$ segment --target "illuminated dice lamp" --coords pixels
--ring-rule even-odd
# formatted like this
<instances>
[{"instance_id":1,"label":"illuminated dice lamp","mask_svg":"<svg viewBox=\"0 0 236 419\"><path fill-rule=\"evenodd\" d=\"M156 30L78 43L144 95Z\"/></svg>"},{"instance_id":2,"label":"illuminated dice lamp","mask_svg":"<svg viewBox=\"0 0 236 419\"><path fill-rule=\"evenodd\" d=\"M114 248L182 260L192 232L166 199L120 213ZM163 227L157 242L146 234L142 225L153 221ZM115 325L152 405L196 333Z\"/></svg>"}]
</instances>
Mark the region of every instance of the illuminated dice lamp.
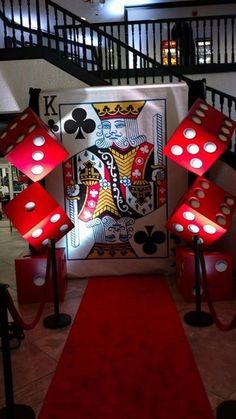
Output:
<instances>
[{"instance_id":1,"label":"illuminated dice lamp","mask_svg":"<svg viewBox=\"0 0 236 419\"><path fill-rule=\"evenodd\" d=\"M170 138L167 144L163 149L163 153L178 164L197 175L202 176L217 160L224 151L229 147L231 138L236 127L236 123L222 113L211 106L205 100L197 99L189 111L189 112Z\"/></svg>"},{"instance_id":2,"label":"illuminated dice lamp","mask_svg":"<svg viewBox=\"0 0 236 419\"><path fill-rule=\"evenodd\" d=\"M40 249L46 246L50 239L58 240L61 238L73 228L73 224L64 211L59 205L38 182L33 183L5 205L4 211L15 227L26 241L27 241L36 249Z\"/></svg>"},{"instance_id":3,"label":"illuminated dice lamp","mask_svg":"<svg viewBox=\"0 0 236 419\"><path fill-rule=\"evenodd\" d=\"M192 244L194 249L195 283L195 294L196 310L185 314L184 319L189 325L203 327L211 325L213 323L211 314L201 311L200 274L200 244L207 246L214 242L224 234L227 230L233 214L235 207L236 198L229 193L218 187L207 179L201 177L217 160L221 155L229 147L231 138L236 127L236 122L232 120L217 110L201 99L197 99L189 111L187 115L175 131L162 152L178 164L183 167L199 176L187 193L181 198L176 208L166 223L166 228Z\"/></svg>"},{"instance_id":4,"label":"illuminated dice lamp","mask_svg":"<svg viewBox=\"0 0 236 419\"><path fill-rule=\"evenodd\" d=\"M45 123L29 108L27 108L11 122L9 123L0 136L0 152L4 157L33 181L40 181L63 161L70 155L58 141L56 137Z\"/></svg>"},{"instance_id":5,"label":"illuminated dice lamp","mask_svg":"<svg viewBox=\"0 0 236 419\"><path fill-rule=\"evenodd\" d=\"M236 206L236 198L231 194L227 192L204 177L198 177L189 189L180 200L172 214L167 221L166 228L182 238L188 242L192 242L194 236L198 236L203 246L209 246L227 232Z\"/></svg>"},{"instance_id":6,"label":"illuminated dice lamp","mask_svg":"<svg viewBox=\"0 0 236 419\"><path fill-rule=\"evenodd\" d=\"M6 205L5 212L7 216L12 222L22 236L26 240L36 249L40 249L49 244L51 251L52 274L54 287L54 314L50 315L44 319L44 326L51 329L60 328L71 324L71 316L59 312L59 307L55 243L73 228L74 225L60 206L46 191L38 182L41 180L70 155L58 141L47 125L29 108L28 108L10 123L0 135L0 153L4 156L14 165L32 180L34 183L17 196Z\"/></svg>"}]
</instances>

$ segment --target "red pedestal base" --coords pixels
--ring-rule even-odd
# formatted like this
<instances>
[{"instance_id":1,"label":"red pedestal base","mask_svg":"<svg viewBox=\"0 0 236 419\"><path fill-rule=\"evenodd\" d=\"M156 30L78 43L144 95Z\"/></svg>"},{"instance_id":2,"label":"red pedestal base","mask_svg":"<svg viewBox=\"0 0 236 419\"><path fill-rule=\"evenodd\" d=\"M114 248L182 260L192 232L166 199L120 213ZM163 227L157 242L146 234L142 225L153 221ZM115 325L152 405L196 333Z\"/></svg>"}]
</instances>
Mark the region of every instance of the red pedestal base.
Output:
<instances>
[{"instance_id":1,"label":"red pedestal base","mask_svg":"<svg viewBox=\"0 0 236 419\"><path fill-rule=\"evenodd\" d=\"M47 262L47 254L30 255L29 253L22 253L15 261L16 284L17 288L17 296L18 302L24 304L41 302L44 297L44 286ZM56 251L57 271L58 291L59 301L63 301L65 295L67 283L67 274L65 252L65 248L57 248ZM50 276L46 291L46 302L53 301L53 284L51 274Z\"/></svg>"},{"instance_id":2,"label":"red pedestal base","mask_svg":"<svg viewBox=\"0 0 236 419\"><path fill-rule=\"evenodd\" d=\"M208 285L212 302L213 301L222 301L234 299L233 286L233 265L232 256L228 252L222 251L204 250L203 253L205 261ZM193 249L181 247L176 247L176 263L177 287L185 301L191 302L195 302L194 286L195 288L195 275L194 254ZM203 286L201 283L201 289L202 301L205 301L205 291Z\"/></svg>"}]
</instances>

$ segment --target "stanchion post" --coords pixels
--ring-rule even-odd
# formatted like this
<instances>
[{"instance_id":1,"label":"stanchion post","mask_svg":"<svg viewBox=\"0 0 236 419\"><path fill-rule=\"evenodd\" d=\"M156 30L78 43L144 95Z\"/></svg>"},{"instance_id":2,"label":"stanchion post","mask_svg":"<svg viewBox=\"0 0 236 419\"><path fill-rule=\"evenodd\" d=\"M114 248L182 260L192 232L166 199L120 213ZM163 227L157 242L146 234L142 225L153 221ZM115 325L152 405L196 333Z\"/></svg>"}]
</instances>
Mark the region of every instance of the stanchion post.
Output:
<instances>
[{"instance_id":1,"label":"stanchion post","mask_svg":"<svg viewBox=\"0 0 236 419\"><path fill-rule=\"evenodd\" d=\"M13 390L12 369L10 347L8 332L8 316L6 298L6 291L7 285L4 284L0 284L0 314L1 336L2 355L3 363L4 382L5 390L5 398L6 406L5 410L7 418L14 418L14 399ZM0 412L2 413L2 408Z\"/></svg>"},{"instance_id":2,"label":"stanchion post","mask_svg":"<svg viewBox=\"0 0 236 419\"><path fill-rule=\"evenodd\" d=\"M195 281L195 311L190 311L184 315L184 319L186 323L192 326L201 327L205 327L209 326L213 324L213 320L211 314L201 311L201 284L200 277L201 279L200 270L200 239L198 236L194 236L193 239L194 245L194 249Z\"/></svg>"},{"instance_id":3,"label":"stanchion post","mask_svg":"<svg viewBox=\"0 0 236 419\"><path fill-rule=\"evenodd\" d=\"M0 284L0 329L2 353L3 365L4 380L5 392L5 400L6 406L0 409L0 419L35 419L35 414L32 408L28 406L14 403L13 383L12 374L12 368L10 346L9 338L8 323L8 317L7 296L6 292L8 285L4 284Z\"/></svg>"},{"instance_id":4,"label":"stanchion post","mask_svg":"<svg viewBox=\"0 0 236 419\"><path fill-rule=\"evenodd\" d=\"M46 328L53 329L62 328L69 325L71 323L71 319L70 315L64 313L60 313L59 308L59 303L58 282L57 265L55 240L51 239L49 244L50 246L51 269L52 275L53 292L54 314L50 315L44 319L43 323Z\"/></svg>"}]
</instances>

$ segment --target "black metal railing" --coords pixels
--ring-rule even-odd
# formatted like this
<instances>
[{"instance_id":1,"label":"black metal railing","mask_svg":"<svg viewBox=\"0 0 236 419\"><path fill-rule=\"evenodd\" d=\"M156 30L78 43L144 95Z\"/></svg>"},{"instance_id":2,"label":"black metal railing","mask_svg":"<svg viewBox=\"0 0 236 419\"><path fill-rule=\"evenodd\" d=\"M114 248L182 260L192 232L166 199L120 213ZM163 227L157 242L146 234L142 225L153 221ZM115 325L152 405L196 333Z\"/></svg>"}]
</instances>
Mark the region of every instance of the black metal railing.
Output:
<instances>
[{"instance_id":1,"label":"black metal railing","mask_svg":"<svg viewBox=\"0 0 236 419\"><path fill-rule=\"evenodd\" d=\"M181 65L224 64L228 63L233 64L235 63L236 46L234 41L236 34L236 15L196 17L139 21L105 23L95 25L105 32L114 36L118 39L125 42L137 50L147 55L157 61L165 65L172 66Z\"/></svg>"},{"instance_id":2,"label":"black metal railing","mask_svg":"<svg viewBox=\"0 0 236 419\"><path fill-rule=\"evenodd\" d=\"M167 63L158 62L157 49L157 44L162 45L164 36L169 43L171 37L171 20L165 21L166 27L164 32L164 21L142 23L132 22L132 24L122 23L92 25L50 0L46 0L44 8L38 0L1 0L0 22L4 36L3 48L46 47L55 51L62 57L87 70L97 74L111 84L149 84L163 82L186 82L189 86L193 81L180 72L177 64L171 64L169 54ZM236 120L236 98L206 85L206 98L209 103L229 116ZM234 59L234 37L231 35L230 56L226 51L229 46L229 41L226 41L229 25L225 23L224 37L216 45L224 44L224 56L228 61ZM207 23L200 25L200 18L194 20L198 36L202 25L203 35L207 35L209 30ZM154 25L159 25L161 29L159 41L156 32L158 27ZM149 38L151 32L156 35L151 44ZM217 56L222 57L222 51L217 46ZM138 37L136 42L135 25L138 25ZM235 138L232 143L232 151L235 151ZM212 34L214 26L212 22L209 27ZM144 24L146 37L141 30ZM218 28L216 32L218 40L219 34ZM231 29L236 28L232 22ZM228 22L228 17L222 20ZM235 18L230 16L233 23ZM202 56L206 56L206 51ZM221 20L218 16L217 21ZM193 20L191 24L193 28Z\"/></svg>"}]
</instances>

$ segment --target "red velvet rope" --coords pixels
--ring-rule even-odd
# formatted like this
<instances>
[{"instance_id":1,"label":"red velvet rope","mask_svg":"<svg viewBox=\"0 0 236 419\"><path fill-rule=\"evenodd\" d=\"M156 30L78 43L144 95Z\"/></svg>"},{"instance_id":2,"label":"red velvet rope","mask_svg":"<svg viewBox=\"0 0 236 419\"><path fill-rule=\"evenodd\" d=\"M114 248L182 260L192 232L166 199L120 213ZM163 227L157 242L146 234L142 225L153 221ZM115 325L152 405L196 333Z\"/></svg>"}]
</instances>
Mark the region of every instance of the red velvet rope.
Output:
<instances>
[{"instance_id":1,"label":"red velvet rope","mask_svg":"<svg viewBox=\"0 0 236 419\"><path fill-rule=\"evenodd\" d=\"M236 326L236 314L233 318L228 324L223 324L219 319L216 312L215 308L214 308L210 294L210 291L208 285L206 269L205 261L204 256L202 250L200 250L200 263L202 272L203 286L205 290L206 299L209 307L210 312L216 325L220 330L224 331L228 331L233 330Z\"/></svg>"},{"instance_id":2,"label":"red velvet rope","mask_svg":"<svg viewBox=\"0 0 236 419\"><path fill-rule=\"evenodd\" d=\"M29 324L25 323L21 316L18 312L15 306L12 298L8 290L6 290L7 302L9 311L15 323L24 330L30 330L34 328L39 321L41 317L45 305L46 299L46 294L48 282L50 274L51 262L50 254L50 250L48 249L46 270L45 279L43 299L36 314L35 319L30 323Z\"/></svg>"}]
</instances>

